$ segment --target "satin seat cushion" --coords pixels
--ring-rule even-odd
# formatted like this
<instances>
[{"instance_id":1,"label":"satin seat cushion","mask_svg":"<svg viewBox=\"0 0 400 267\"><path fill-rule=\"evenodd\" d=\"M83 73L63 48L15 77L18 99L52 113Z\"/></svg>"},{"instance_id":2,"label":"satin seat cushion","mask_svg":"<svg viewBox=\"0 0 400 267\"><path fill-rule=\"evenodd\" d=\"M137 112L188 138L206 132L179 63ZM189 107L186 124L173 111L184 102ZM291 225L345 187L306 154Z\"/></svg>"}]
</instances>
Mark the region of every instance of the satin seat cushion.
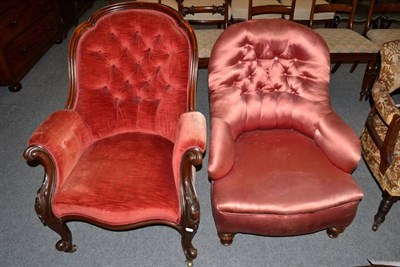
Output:
<instances>
[{"instance_id":1,"label":"satin seat cushion","mask_svg":"<svg viewBox=\"0 0 400 267\"><path fill-rule=\"evenodd\" d=\"M169 140L157 135L142 133L124 133L102 139L92 144L81 157L74 168L64 182L60 185L55 193L53 201L53 211L57 217L74 216L81 216L112 225L123 225L152 220L166 220L175 223L179 223L180 213L178 192L175 184L172 166L172 155L174 144Z\"/></svg>"},{"instance_id":2,"label":"satin seat cushion","mask_svg":"<svg viewBox=\"0 0 400 267\"><path fill-rule=\"evenodd\" d=\"M213 181L212 191L213 211L218 230L222 232L244 232L278 236L283 235L296 235L325 229L330 227L347 226L353 219L359 202L362 198L363 193L350 174L344 172L333 165L326 157L321 149L317 147L313 140L294 130L258 130L242 134L235 142L235 163L230 172L222 179Z\"/></svg>"}]
</instances>

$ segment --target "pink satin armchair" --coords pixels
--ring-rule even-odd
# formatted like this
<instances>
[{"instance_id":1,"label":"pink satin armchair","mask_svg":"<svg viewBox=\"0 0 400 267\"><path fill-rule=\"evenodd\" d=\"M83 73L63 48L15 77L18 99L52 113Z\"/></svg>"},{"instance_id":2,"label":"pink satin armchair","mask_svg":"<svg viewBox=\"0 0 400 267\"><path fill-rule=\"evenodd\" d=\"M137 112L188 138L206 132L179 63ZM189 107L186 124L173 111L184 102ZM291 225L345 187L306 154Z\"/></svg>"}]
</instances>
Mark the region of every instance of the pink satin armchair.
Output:
<instances>
[{"instance_id":1,"label":"pink satin armchair","mask_svg":"<svg viewBox=\"0 0 400 267\"><path fill-rule=\"evenodd\" d=\"M183 250L189 263L196 257L197 251L191 244L198 227L200 213L199 204L194 187L194 169L201 166L206 143L206 128L204 115L195 111L197 68L197 45L193 31L178 12L168 7L150 3L127 2L106 7L96 12L88 21L81 24L72 35L69 53L69 69L70 79L68 100L65 109L54 112L35 130L29 140L29 146L23 155L30 164L41 163L45 169L45 177L36 199L35 209L41 221L61 236L61 240L55 246L59 251L72 252L76 249L66 222L73 221L85 221L107 229L126 230L148 225L166 225L180 231Z\"/></svg>"},{"instance_id":2,"label":"pink satin armchair","mask_svg":"<svg viewBox=\"0 0 400 267\"><path fill-rule=\"evenodd\" d=\"M330 237L337 237L353 220L363 193L353 178L352 173L357 166L361 155L360 143L357 135L332 109L329 93L330 64L328 48L323 39L311 29L296 23L279 19L249 21L232 25L226 29L213 47L209 67L209 89L211 128L208 171L211 182L211 197L213 214L218 234L222 244L227 245L231 244L236 233L246 233L273 236L288 236L310 233L326 229Z\"/></svg>"}]
</instances>

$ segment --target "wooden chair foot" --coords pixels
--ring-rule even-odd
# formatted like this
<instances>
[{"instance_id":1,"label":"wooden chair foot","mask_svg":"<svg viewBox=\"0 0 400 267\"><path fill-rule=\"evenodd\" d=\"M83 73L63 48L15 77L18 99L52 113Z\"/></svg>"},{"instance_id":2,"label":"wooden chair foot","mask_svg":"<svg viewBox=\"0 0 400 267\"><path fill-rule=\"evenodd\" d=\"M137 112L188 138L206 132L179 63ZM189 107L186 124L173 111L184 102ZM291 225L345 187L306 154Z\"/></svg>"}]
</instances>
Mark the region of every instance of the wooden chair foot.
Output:
<instances>
[{"instance_id":1,"label":"wooden chair foot","mask_svg":"<svg viewBox=\"0 0 400 267\"><path fill-rule=\"evenodd\" d=\"M233 240L235 234L229 233L218 233L218 235L220 239L221 244L225 246L230 246L232 244Z\"/></svg>"},{"instance_id":2,"label":"wooden chair foot","mask_svg":"<svg viewBox=\"0 0 400 267\"><path fill-rule=\"evenodd\" d=\"M332 227L328 229L327 228L327 233L330 238L337 238L343 231L344 233L344 231L346 227Z\"/></svg>"}]
</instances>

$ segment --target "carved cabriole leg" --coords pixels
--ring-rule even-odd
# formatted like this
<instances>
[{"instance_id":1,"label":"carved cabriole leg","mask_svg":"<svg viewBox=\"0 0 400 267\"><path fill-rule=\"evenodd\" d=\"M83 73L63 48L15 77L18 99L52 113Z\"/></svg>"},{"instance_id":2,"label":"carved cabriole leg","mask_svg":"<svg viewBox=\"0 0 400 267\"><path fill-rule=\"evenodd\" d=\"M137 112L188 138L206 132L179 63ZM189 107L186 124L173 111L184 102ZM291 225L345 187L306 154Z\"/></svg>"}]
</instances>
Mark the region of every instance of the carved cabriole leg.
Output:
<instances>
[{"instance_id":1,"label":"carved cabriole leg","mask_svg":"<svg viewBox=\"0 0 400 267\"><path fill-rule=\"evenodd\" d=\"M61 240L56 243L56 249L60 251L69 252L73 252L76 250L76 246L72 244L72 236L70 231L65 222L56 217L52 211L51 200L55 185L55 172L54 164L48 152L43 148L36 146L30 146L25 150L24 156L28 163L34 166L39 163L44 166L45 172L43 182L37 193L35 204L35 210L39 218L44 225L46 225L61 236Z\"/></svg>"},{"instance_id":2,"label":"carved cabriole leg","mask_svg":"<svg viewBox=\"0 0 400 267\"><path fill-rule=\"evenodd\" d=\"M345 231L346 227L332 227L327 229L327 233L330 238L337 238L339 234L343 233Z\"/></svg>"},{"instance_id":3,"label":"carved cabriole leg","mask_svg":"<svg viewBox=\"0 0 400 267\"><path fill-rule=\"evenodd\" d=\"M220 239L221 244L225 246L230 246L232 244L234 236L236 235L232 233L218 233L218 235Z\"/></svg>"},{"instance_id":4,"label":"carved cabriole leg","mask_svg":"<svg viewBox=\"0 0 400 267\"><path fill-rule=\"evenodd\" d=\"M181 229L182 241L182 246L184 253L186 257L188 266L192 266L192 262L197 256L197 250L193 247L192 242L193 238L197 232L198 227L200 220L200 207L199 203L194 186L194 182L193 167L199 167L202 163L203 155L200 149L196 148L193 148L187 151L186 151L181 162L181 177L182 185L181 187L183 199L182 230Z\"/></svg>"},{"instance_id":5,"label":"carved cabriole leg","mask_svg":"<svg viewBox=\"0 0 400 267\"><path fill-rule=\"evenodd\" d=\"M383 196L383 198L381 202L377 213L374 217L374 223L372 227L372 230L375 231L378 229L379 225L385 221L385 218L388 213L393 205L393 204L400 198L391 196L387 191L384 191Z\"/></svg>"}]
</instances>

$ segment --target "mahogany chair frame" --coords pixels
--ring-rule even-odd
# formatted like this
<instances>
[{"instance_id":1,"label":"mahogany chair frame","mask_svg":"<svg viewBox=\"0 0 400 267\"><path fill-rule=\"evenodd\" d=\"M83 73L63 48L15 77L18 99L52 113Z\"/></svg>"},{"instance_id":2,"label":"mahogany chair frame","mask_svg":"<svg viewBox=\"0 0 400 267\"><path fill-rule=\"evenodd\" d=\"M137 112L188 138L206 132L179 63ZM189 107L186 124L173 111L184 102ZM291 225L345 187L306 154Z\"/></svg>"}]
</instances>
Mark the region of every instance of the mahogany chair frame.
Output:
<instances>
[{"instance_id":1,"label":"mahogany chair frame","mask_svg":"<svg viewBox=\"0 0 400 267\"><path fill-rule=\"evenodd\" d=\"M202 6L184 6L184 0L176 0L178 3L178 7L179 11L182 15L189 23L193 25L216 25L218 29L224 29L228 27L229 19L228 14L229 16L230 0L224 0L224 3L222 5ZM190 15L194 15L198 13L220 14L224 16L224 18L219 20L218 19L214 20L210 20L192 19L185 18L185 16ZM198 60L198 67L204 69L208 69L209 57L200 57ZM200 31L202 29L197 29Z\"/></svg>"},{"instance_id":2,"label":"mahogany chair frame","mask_svg":"<svg viewBox=\"0 0 400 267\"><path fill-rule=\"evenodd\" d=\"M87 217L79 216L66 216L59 218L53 213L52 206L52 200L57 180L57 173L54 160L52 156L45 148L35 145L31 145L25 151L23 155L29 165L32 166L42 165L45 171L43 181L37 193L35 204L35 210L42 223L47 226L60 235L61 239L56 244L56 249L65 252L74 252L77 248L72 241L72 234L66 223L73 221L83 221L105 229L114 230L129 230L154 225L163 225L171 227L177 230L181 235L181 241L183 250L189 266L197 256L197 251L192 244L192 240L197 231L200 218L200 204L195 190L194 183L193 166L197 169L201 167L203 158L203 153L197 148L193 148L185 152L181 161L180 167L181 171L180 189L181 201L181 219L179 224L164 220L152 220L132 224L120 225L114 225L103 223ZM117 12L133 8L136 9L150 9L160 11L165 13L175 20L181 29L187 33L192 51L191 51L189 88L190 92L188 99L188 111L195 111L196 107L196 82L198 61L197 54L197 43L192 29L188 23L182 19L180 15L171 8L165 6L152 3L136 2L125 2L108 6L98 11L90 17L88 21L82 23L76 30L71 40L69 47L69 88L68 99L64 109L72 109L77 94L75 82L76 72L76 52L79 40L83 33L87 30L95 26L97 21L106 14Z\"/></svg>"},{"instance_id":3,"label":"mahogany chair frame","mask_svg":"<svg viewBox=\"0 0 400 267\"><path fill-rule=\"evenodd\" d=\"M229 20L228 15L228 11L230 0L224 0L224 3L222 5L200 6L184 6L184 0L177 0L178 4L179 11L184 17L188 15L193 15L198 13L202 13L219 14L225 17L224 19L216 20L194 19L186 19L191 24L201 24L212 25L216 24L217 25L224 28L228 27L228 22Z\"/></svg>"},{"instance_id":4,"label":"mahogany chair frame","mask_svg":"<svg viewBox=\"0 0 400 267\"><path fill-rule=\"evenodd\" d=\"M249 0L248 17L249 21L253 16L265 14L282 14L282 19L284 15L288 15L289 16L289 20L293 20L296 1L297 0L292 0L292 1L291 5L285 5L281 4L273 5L267 5L253 6L253 0Z\"/></svg>"},{"instance_id":5,"label":"mahogany chair frame","mask_svg":"<svg viewBox=\"0 0 400 267\"><path fill-rule=\"evenodd\" d=\"M365 25L365 35L368 30L373 29L388 29L394 21L399 22L399 20L393 19L386 15L388 13L400 13L400 2L395 3L381 2L377 3L377 1L375 0L370 0L370 8L368 14L367 21ZM381 13L382 14L375 18L372 17L377 13Z\"/></svg>"}]
</instances>

